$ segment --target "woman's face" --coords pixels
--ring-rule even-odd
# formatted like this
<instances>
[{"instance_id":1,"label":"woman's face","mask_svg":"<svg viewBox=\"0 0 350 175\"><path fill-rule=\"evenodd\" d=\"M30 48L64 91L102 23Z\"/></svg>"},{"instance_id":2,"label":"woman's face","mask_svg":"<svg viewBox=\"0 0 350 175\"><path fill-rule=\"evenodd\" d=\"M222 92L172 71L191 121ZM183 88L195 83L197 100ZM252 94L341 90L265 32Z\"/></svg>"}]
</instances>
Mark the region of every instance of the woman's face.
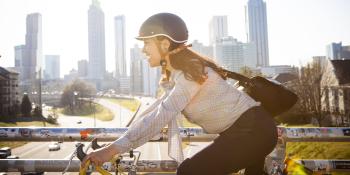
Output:
<instances>
[{"instance_id":1,"label":"woman's face","mask_svg":"<svg viewBox=\"0 0 350 175\"><path fill-rule=\"evenodd\" d=\"M150 67L153 67L160 66L161 55L160 54L158 50L157 44L158 40L154 38L152 38L143 40L144 42L143 53L145 54L150 65Z\"/></svg>"}]
</instances>

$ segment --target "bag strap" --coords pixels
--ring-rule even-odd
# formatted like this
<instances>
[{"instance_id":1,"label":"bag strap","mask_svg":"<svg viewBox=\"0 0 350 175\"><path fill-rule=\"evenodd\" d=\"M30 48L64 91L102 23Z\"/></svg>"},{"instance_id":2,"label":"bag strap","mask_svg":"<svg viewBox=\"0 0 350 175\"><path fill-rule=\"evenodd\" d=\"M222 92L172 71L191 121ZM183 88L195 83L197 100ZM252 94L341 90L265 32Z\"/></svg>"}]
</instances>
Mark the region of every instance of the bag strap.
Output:
<instances>
[{"instance_id":1,"label":"bag strap","mask_svg":"<svg viewBox=\"0 0 350 175\"><path fill-rule=\"evenodd\" d=\"M241 74L227 70L223 68L219 68L219 70L220 74L227 78L235 79L235 80L239 81L239 83L240 85L245 87L250 84L251 84L251 79Z\"/></svg>"}]
</instances>

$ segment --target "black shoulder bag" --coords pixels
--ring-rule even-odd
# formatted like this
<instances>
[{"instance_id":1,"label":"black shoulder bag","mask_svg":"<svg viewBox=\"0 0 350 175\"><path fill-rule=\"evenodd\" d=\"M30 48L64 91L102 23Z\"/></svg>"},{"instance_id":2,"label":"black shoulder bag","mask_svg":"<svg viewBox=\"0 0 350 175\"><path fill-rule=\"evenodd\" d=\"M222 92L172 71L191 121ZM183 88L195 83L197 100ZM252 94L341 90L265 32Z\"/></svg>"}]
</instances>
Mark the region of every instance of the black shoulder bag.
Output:
<instances>
[{"instance_id":1,"label":"black shoulder bag","mask_svg":"<svg viewBox=\"0 0 350 175\"><path fill-rule=\"evenodd\" d=\"M244 91L255 100L261 103L264 108L274 117L290 109L298 100L298 96L294 93L286 88L282 85L271 81L261 76L257 76L250 78L240 74L223 69L219 70L225 78L226 77L233 79L238 80L239 86L242 86Z\"/></svg>"}]
</instances>

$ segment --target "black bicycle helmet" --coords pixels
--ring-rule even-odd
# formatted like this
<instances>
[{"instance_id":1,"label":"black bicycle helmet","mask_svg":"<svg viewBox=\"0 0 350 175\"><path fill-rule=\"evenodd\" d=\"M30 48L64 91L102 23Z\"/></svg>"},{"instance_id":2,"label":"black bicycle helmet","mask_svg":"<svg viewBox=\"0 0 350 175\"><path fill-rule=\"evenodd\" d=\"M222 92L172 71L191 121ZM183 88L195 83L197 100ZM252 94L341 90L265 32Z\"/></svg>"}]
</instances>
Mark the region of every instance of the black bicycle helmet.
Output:
<instances>
[{"instance_id":1,"label":"black bicycle helmet","mask_svg":"<svg viewBox=\"0 0 350 175\"><path fill-rule=\"evenodd\" d=\"M158 36L164 36L176 43L185 43L188 39L188 31L185 23L181 18L176 15L169 13L158 13L148 18L141 26L139 32L139 36L135 39L141 40Z\"/></svg>"}]
</instances>

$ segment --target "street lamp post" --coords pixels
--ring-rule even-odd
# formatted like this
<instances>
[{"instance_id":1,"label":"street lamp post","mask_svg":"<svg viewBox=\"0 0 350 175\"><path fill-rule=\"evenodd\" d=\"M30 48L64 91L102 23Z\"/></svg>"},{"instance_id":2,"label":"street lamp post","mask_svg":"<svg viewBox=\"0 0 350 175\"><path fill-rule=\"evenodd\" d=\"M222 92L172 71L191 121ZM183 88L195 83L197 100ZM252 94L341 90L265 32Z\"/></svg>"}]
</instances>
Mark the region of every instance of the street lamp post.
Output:
<instances>
[{"instance_id":1,"label":"street lamp post","mask_svg":"<svg viewBox=\"0 0 350 175\"><path fill-rule=\"evenodd\" d=\"M31 92L33 100L32 104L34 104L34 108L38 105L37 102L36 95L37 97L37 93L38 92L35 91ZM33 108L33 105L32 106Z\"/></svg>"},{"instance_id":2,"label":"street lamp post","mask_svg":"<svg viewBox=\"0 0 350 175\"><path fill-rule=\"evenodd\" d=\"M96 122L95 109L95 104L93 109L91 106L93 101L93 97L91 95L90 100L90 109L93 110L94 123L94 127L96 127Z\"/></svg>"},{"instance_id":3,"label":"street lamp post","mask_svg":"<svg viewBox=\"0 0 350 175\"><path fill-rule=\"evenodd\" d=\"M122 127L122 123L121 110L121 105L119 103L119 113L120 123L120 127Z\"/></svg>"},{"instance_id":4,"label":"street lamp post","mask_svg":"<svg viewBox=\"0 0 350 175\"><path fill-rule=\"evenodd\" d=\"M73 95L73 112L74 114L74 109L76 106L76 98L78 94L77 90L76 92L75 90L73 93L74 97Z\"/></svg>"}]
</instances>

